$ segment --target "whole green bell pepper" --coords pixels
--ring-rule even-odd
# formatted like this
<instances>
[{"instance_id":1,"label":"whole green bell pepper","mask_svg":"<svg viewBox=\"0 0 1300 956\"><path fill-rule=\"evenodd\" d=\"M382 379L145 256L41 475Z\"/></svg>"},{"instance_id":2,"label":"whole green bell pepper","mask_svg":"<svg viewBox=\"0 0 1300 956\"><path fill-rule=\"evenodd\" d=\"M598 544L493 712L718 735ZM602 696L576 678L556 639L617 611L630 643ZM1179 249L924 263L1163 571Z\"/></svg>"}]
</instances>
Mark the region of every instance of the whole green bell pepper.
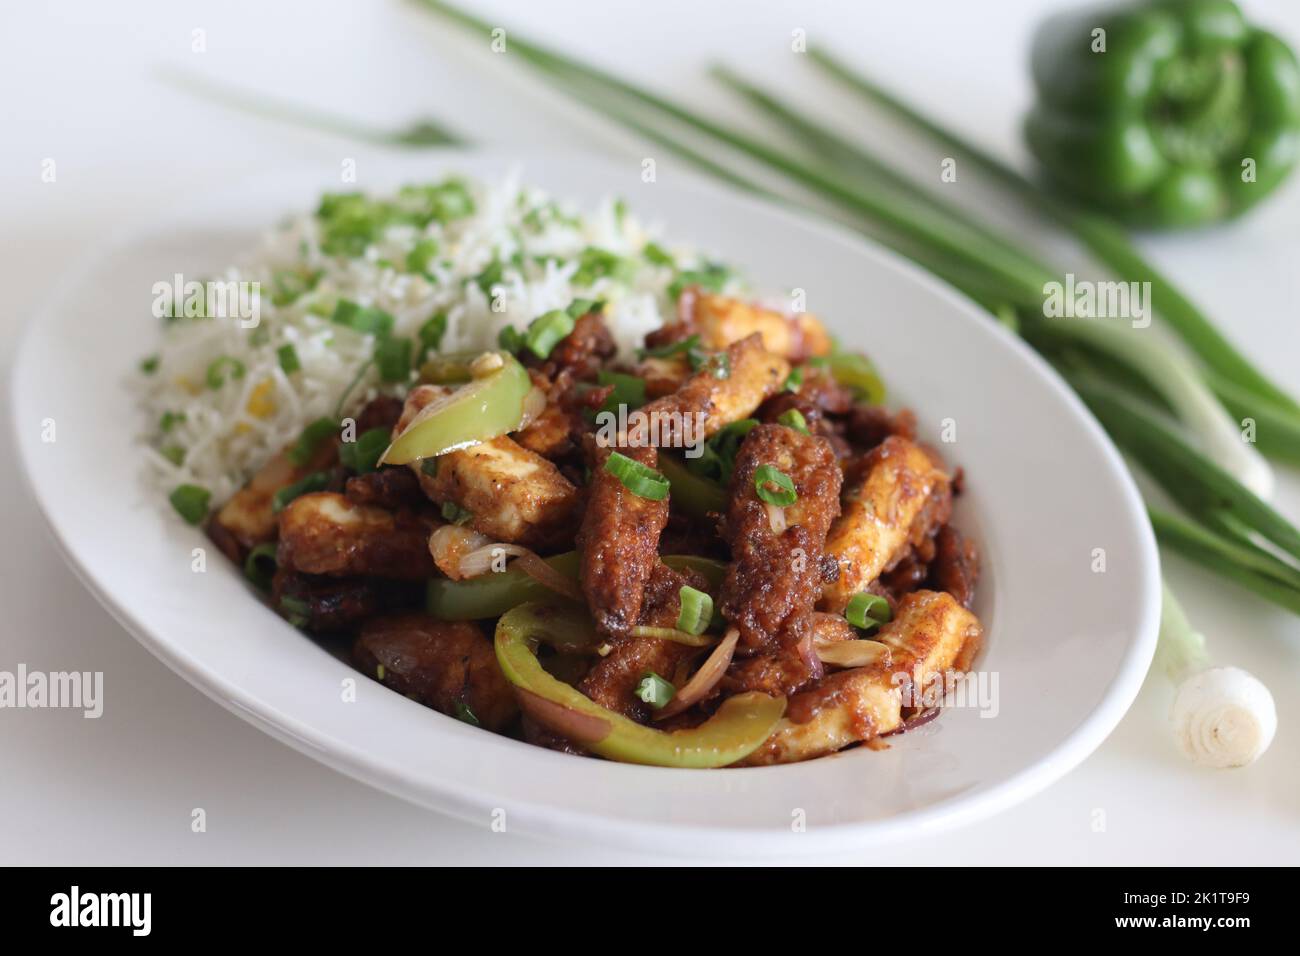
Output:
<instances>
[{"instance_id":1,"label":"whole green bell pepper","mask_svg":"<svg viewBox=\"0 0 1300 956\"><path fill-rule=\"evenodd\" d=\"M1136 226L1175 227L1201 224L1237 215L1273 192L1300 158L1300 67L1293 52L1277 36L1249 25L1232 0L1150 0L1140 4L1061 14L1042 24L1032 44L1032 70L1038 101L1025 122L1029 147L1056 185L1084 201Z\"/></svg>"}]
</instances>

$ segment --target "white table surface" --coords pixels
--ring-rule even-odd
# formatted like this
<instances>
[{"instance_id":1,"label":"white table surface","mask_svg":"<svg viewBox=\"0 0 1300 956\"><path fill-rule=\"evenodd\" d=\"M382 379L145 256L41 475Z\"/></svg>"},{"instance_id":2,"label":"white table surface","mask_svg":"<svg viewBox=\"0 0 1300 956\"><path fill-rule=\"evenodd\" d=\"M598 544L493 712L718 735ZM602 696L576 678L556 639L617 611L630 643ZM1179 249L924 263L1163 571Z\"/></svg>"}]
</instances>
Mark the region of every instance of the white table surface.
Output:
<instances>
[{"instance_id":1,"label":"white table surface","mask_svg":"<svg viewBox=\"0 0 1300 956\"><path fill-rule=\"evenodd\" d=\"M192 99L158 82L158 68L170 65L385 123L431 112L478 141L521 146L582 146L634 156L653 153L535 89L526 75L398 0L368 3L246 0L112 4L11 4L0 39L0 286L0 348L7 369L18 329L69 267L112 229L261 168L357 155L347 141L257 121ZM449 820L355 783L282 746L200 695L143 650L81 587L56 553L14 467L2 467L0 497L6 541L0 557L0 670L103 670L106 710L99 721L69 711L0 710L0 863L391 863L565 864L662 862L590 846L553 844ZM1238 664L1265 678L1277 696L1280 725L1274 748L1255 767L1230 773L1192 770L1174 751L1163 720L1171 694L1164 680L1152 679L1114 735L1087 762L1039 796L981 824L869 855L871 863L1295 863L1300 857L1300 624L1190 566L1170 561L1168 574L1220 662ZM1016 125L1029 97L1023 54L1032 23L1057 0L764 3L495 0L476 5L507 22L712 108L741 112L703 76L707 63L719 56L879 137L888 129L828 90L789 49L794 28L855 55L876 74L1006 156L1021 157ZM1152 256L1219 318L1271 373L1300 391L1300 180L1298 176L1284 194L1248 221L1221 231L1145 242ZM1300 44L1300 7L1289 0L1254 0L1250 10ZM1282 474L1278 502L1300 518L1300 475ZM191 810L206 810L207 833L191 833ZM42 161L55 159L57 181L41 182ZM193 52L195 30L203 30L206 52ZM845 855L825 863L868 862Z\"/></svg>"}]
</instances>

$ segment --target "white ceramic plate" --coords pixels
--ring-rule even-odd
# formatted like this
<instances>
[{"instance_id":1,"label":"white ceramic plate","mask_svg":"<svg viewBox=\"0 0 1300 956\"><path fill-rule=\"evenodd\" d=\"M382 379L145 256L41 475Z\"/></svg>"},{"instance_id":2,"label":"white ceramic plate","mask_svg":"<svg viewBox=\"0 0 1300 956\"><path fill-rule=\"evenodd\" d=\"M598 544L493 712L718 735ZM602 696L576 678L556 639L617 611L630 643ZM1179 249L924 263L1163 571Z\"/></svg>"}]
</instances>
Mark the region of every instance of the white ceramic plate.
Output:
<instances>
[{"instance_id":1,"label":"white ceramic plate","mask_svg":"<svg viewBox=\"0 0 1300 956\"><path fill-rule=\"evenodd\" d=\"M503 817L509 829L671 853L762 854L840 850L904 838L985 815L1031 795L1083 760L1115 727L1139 688L1153 651L1159 610L1158 559L1137 493L1114 450L1074 397L1020 342L921 272L848 234L662 171L657 184L642 184L636 162L621 168L553 154L521 162L524 179L587 205L608 194L624 196L639 216L744 268L759 288L805 288L809 306L850 346L864 348L884 371L893 404L915 408L924 435L968 474L956 520L981 546L984 569L976 608L987 629L987 647L977 667L997 676L998 713L985 719L976 708L954 709L880 753L863 748L799 765L738 770L677 771L574 758L480 731L418 705L372 681L360 678L354 703L342 700L342 681L359 675L266 609L214 548L205 574L192 572L191 550L209 545L145 485L131 441L137 417L124 383L155 340L151 285L175 272L205 274L223 266L283 213L312 208L320 191L337 187L337 168L264 174L136 234L106 243L100 256L69 277L26 335L14 367L14 423L23 466L60 546L89 588L145 646L203 692L269 733L344 773L424 805L488 826ZM367 164L363 189L382 189L455 171L495 178L519 159L500 155L441 153ZM940 443L943 420L955 424L956 442ZM43 441L43 423L53 419L56 441Z\"/></svg>"}]
</instances>

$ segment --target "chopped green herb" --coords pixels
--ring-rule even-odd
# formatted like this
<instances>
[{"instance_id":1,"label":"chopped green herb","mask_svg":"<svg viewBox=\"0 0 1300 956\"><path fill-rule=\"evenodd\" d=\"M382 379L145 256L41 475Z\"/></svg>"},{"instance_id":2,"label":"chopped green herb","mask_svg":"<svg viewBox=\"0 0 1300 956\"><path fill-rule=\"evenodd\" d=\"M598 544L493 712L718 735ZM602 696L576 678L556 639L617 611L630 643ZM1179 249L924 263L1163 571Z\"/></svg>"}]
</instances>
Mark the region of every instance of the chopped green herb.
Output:
<instances>
[{"instance_id":1,"label":"chopped green herb","mask_svg":"<svg viewBox=\"0 0 1300 956\"><path fill-rule=\"evenodd\" d=\"M181 445L172 444L162 448L160 452L166 459L176 466L180 466L184 460L185 454L185 450Z\"/></svg>"},{"instance_id":2,"label":"chopped green herb","mask_svg":"<svg viewBox=\"0 0 1300 956\"><path fill-rule=\"evenodd\" d=\"M797 409L791 408L781 414L777 420L778 423L806 435L809 434L807 422L803 414Z\"/></svg>"},{"instance_id":3,"label":"chopped green herb","mask_svg":"<svg viewBox=\"0 0 1300 956\"><path fill-rule=\"evenodd\" d=\"M590 286L600 278L611 278L617 281L629 281L635 275L636 267L634 262L608 250L590 246L580 252L578 259L579 264L571 282L577 286Z\"/></svg>"},{"instance_id":4,"label":"chopped green herb","mask_svg":"<svg viewBox=\"0 0 1300 956\"><path fill-rule=\"evenodd\" d=\"M287 343L276 350L280 366L286 374L292 374L301 369L301 364L295 348L291 343Z\"/></svg>"},{"instance_id":5,"label":"chopped green herb","mask_svg":"<svg viewBox=\"0 0 1300 956\"><path fill-rule=\"evenodd\" d=\"M264 543L256 546L249 553L244 564L244 572L247 579L260 589L269 590L275 573L277 569L277 546L273 543Z\"/></svg>"},{"instance_id":6,"label":"chopped green herb","mask_svg":"<svg viewBox=\"0 0 1300 956\"><path fill-rule=\"evenodd\" d=\"M430 264L437 257L439 250L438 243L432 239L427 238L419 240L408 253L406 259L406 267L408 271L415 273L428 274Z\"/></svg>"},{"instance_id":7,"label":"chopped green herb","mask_svg":"<svg viewBox=\"0 0 1300 956\"><path fill-rule=\"evenodd\" d=\"M853 627L870 630L889 622L892 617L888 601L882 596L867 592L860 592L850 599L844 613L845 618Z\"/></svg>"},{"instance_id":8,"label":"chopped green herb","mask_svg":"<svg viewBox=\"0 0 1300 956\"><path fill-rule=\"evenodd\" d=\"M336 305L330 321L348 327L360 333L384 337L391 333L395 319L388 313L381 309L373 307L363 307L354 302L340 299Z\"/></svg>"},{"instance_id":9,"label":"chopped green herb","mask_svg":"<svg viewBox=\"0 0 1300 956\"><path fill-rule=\"evenodd\" d=\"M713 614L714 603L711 596L707 593L688 586L682 586L679 591L680 603L680 611L676 625L677 629L693 635L702 634L710 624Z\"/></svg>"},{"instance_id":10,"label":"chopped green herb","mask_svg":"<svg viewBox=\"0 0 1300 956\"><path fill-rule=\"evenodd\" d=\"M431 351L436 351L441 348L441 343L446 331L448 319L446 313L438 312L422 324L418 332L418 336L421 346L420 362Z\"/></svg>"},{"instance_id":11,"label":"chopped green herb","mask_svg":"<svg viewBox=\"0 0 1300 956\"><path fill-rule=\"evenodd\" d=\"M160 363L160 357L157 353L140 360L139 367L140 372L147 375L151 375L155 373L159 367Z\"/></svg>"},{"instance_id":12,"label":"chopped green herb","mask_svg":"<svg viewBox=\"0 0 1300 956\"><path fill-rule=\"evenodd\" d=\"M518 354L525 346L524 335L516 327L508 325L502 328L498 336L498 346L513 354Z\"/></svg>"},{"instance_id":13,"label":"chopped green herb","mask_svg":"<svg viewBox=\"0 0 1300 956\"><path fill-rule=\"evenodd\" d=\"M455 705L455 714L456 718L475 727L480 727L481 723L469 706L462 701L457 701Z\"/></svg>"},{"instance_id":14,"label":"chopped green herb","mask_svg":"<svg viewBox=\"0 0 1300 956\"><path fill-rule=\"evenodd\" d=\"M618 478L625 488L635 495L651 501L659 501L667 497L669 492L669 482L661 473L633 459L618 452L611 452L604 464L604 470Z\"/></svg>"},{"instance_id":15,"label":"chopped green herb","mask_svg":"<svg viewBox=\"0 0 1300 956\"><path fill-rule=\"evenodd\" d=\"M319 471L308 475L299 481L277 491L272 498L272 511L277 514L298 497L305 494L322 491L328 486L330 478L329 472Z\"/></svg>"},{"instance_id":16,"label":"chopped green herb","mask_svg":"<svg viewBox=\"0 0 1300 956\"><path fill-rule=\"evenodd\" d=\"M390 429L383 427L378 427L365 432L353 442L342 442L339 447L339 459L342 464L358 474L364 474L375 471L378 461L390 443Z\"/></svg>"},{"instance_id":17,"label":"chopped green herb","mask_svg":"<svg viewBox=\"0 0 1300 956\"><path fill-rule=\"evenodd\" d=\"M158 429L164 434L168 432L177 424L186 421L186 414L182 412L165 411L160 418Z\"/></svg>"},{"instance_id":18,"label":"chopped green herb","mask_svg":"<svg viewBox=\"0 0 1300 956\"><path fill-rule=\"evenodd\" d=\"M239 380L245 375L246 369L243 362L231 356L222 356L210 362L205 373L205 380L210 389L219 389L226 383L227 377L224 373L228 368L230 380Z\"/></svg>"},{"instance_id":19,"label":"chopped green herb","mask_svg":"<svg viewBox=\"0 0 1300 956\"><path fill-rule=\"evenodd\" d=\"M552 310L533 320L524 336L524 344L539 358L546 359L554 347L574 329L574 320L567 312L560 310Z\"/></svg>"},{"instance_id":20,"label":"chopped green herb","mask_svg":"<svg viewBox=\"0 0 1300 956\"><path fill-rule=\"evenodd\" d=\"M382 381L387 383L406 382L410 377L412 366L412 358L413 344L410 339L402 337L382 337L375 342L374 357Z\"/></svg>"},{"instance_id":21,"label":"chopped green herb","mask_svg":"<svg viewBox=\"0 0 1300 956\"><path fill-rule=\"evenodd\" d=\"M674 685L650 670L641 678L634 691L635 696L655 709L661 709L672 699L676 692Z\"/></svg>"},{"instance_id":22,"label":"chopped green herb","mask_svg":"<svg viewBox=\"0 0 1300 956\"><path fill-rule=\"evenodd\" d=\"M287 452L287 456L294 465L301 467L307 464L315 455L322 442L338 430L339 424L335 420L328 418L322 418L314 421L305 427L294 446Z\"/></svg>"},{"instance_id":23,"label":"chopped green herb","mask_svg":"<svg viewBox=\"0 0 1300 956\"><path fill-rule=\"evenodd\" d=\"M621 405L630 409L637 408L646 403L646 384L644 380L632 375L602 370L598 371L598 384L603 385L613 385L614 389L601 407L602 411L617 411Z\"/></svg>"},{"instance_id":24,"label":"chopped green herb","mask_svg":"<svg viewBox=\"0 0 1300 956\"><path fill-rule=\"evenodd\" d=\"M687 287L696 286L707 292L720 292L732 275L727 267L717 263L706 263L698 268L681 271L669 286L668 292L670 297L676 301Z\"/></svg>"},{"instance_id":25,"label":"chopped green herb","mask_svg":"<svg viewBox=\"0 0 1300 956\"><path fill-rule=\"evenodd\" d=\"M183 484L176 487L169 496L169 500L175 509L185 521L192 525L199 525L207 515L211 494L207 489L191 484Z\"/></svg>"},{"instance_id":26,"label":"chopped green herb","mask_svg":"<svg viewBox=\"0 0 1300 956\"><path fill-rule=\"evenodd\" d=\"M797 393L802 386L804 379L804 369L801 367L795 367L788 375L783 385L783 390L787 392Z\"/></svg>"},{"instance_id":27,"label":"chopped green herb","mask_svg":"<svg viewBox=\"0 0 1300 956\"><path fill-rule=\"evenodd\" d=\"M771 465L763 464L756 469L754 479L756 494L762 501L781 507L786 507L795 503L798 497L794 482L790 477Z\"/></svg>"},{"instance_id":28,"label":"chopped green herb","mask_svg":"<svg viewBox=\"0 0 1300 956\"><path fill-rule=\"evenodd\" d=\"M654 265L673 267L675 263L674 259L669 253L656 243L649 242L642 248L642 254L646 261Z\"/></svg>"}]
</instances>

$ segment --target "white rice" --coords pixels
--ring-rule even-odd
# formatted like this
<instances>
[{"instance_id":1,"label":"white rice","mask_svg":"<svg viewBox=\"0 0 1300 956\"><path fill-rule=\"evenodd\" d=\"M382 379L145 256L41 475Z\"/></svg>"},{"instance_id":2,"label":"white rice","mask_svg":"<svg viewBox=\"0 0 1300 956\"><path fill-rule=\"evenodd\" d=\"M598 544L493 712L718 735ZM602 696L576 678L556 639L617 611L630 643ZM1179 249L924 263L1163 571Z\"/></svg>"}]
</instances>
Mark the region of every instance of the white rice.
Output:
<instances>
[{"instance_id":1,"label":"white rice","mask_svg":"<svg viewBox=\"0 0 1300 956\"><path fill-rule=\"evenodd\" d=\"M213 505L226 500L266 461L296 439L306 425L322 417L351 414L380 392L402 393L409 383L384 384L371 360L375 339L329 319L337 299L382 309L394 317L393 335L414 338L433 314L445 313L447 326L440 350L448 352L493 348L507 324L521 330L546 311L566 308L578 297L605 301L605 319L624 359L630 359L646 334L674 316L669 289L679 270L698 267L702 260L690 248L667 244L608 199L588 216L510 178L491 186L462 179L474 201L473 214L442 224L391 226L357 257L322 252L322 221L314 214L292 219L265 236L258 251L214 279L261 283L260 321L256 329L243 328L238 318L177 319L166 323L153 372L142 376L141 405L147 417L145 444L148 462L165 489L189 483L209 490ZM625 274L576 283L580 253L591 246L626 258ZM288 269L320 274L314 288L277 308L271 300L274 278ZM423 239L434 239L440 248L429 277L406 271L407 254ZM241 362L245 373L214 388L204 381L211 363L224 356ZM504 263L500 281L493 287L500 312L474 281L495 259ZM302 369L288 375L281 369L277 351L287 343L293 346ZM650 241L671 253L675 265L654 265L643 257ZM524 256L522 270L509 262L518 251ZM165 432L160 424L165 414L173 419Z\"/></svg>"}]
</instances>

